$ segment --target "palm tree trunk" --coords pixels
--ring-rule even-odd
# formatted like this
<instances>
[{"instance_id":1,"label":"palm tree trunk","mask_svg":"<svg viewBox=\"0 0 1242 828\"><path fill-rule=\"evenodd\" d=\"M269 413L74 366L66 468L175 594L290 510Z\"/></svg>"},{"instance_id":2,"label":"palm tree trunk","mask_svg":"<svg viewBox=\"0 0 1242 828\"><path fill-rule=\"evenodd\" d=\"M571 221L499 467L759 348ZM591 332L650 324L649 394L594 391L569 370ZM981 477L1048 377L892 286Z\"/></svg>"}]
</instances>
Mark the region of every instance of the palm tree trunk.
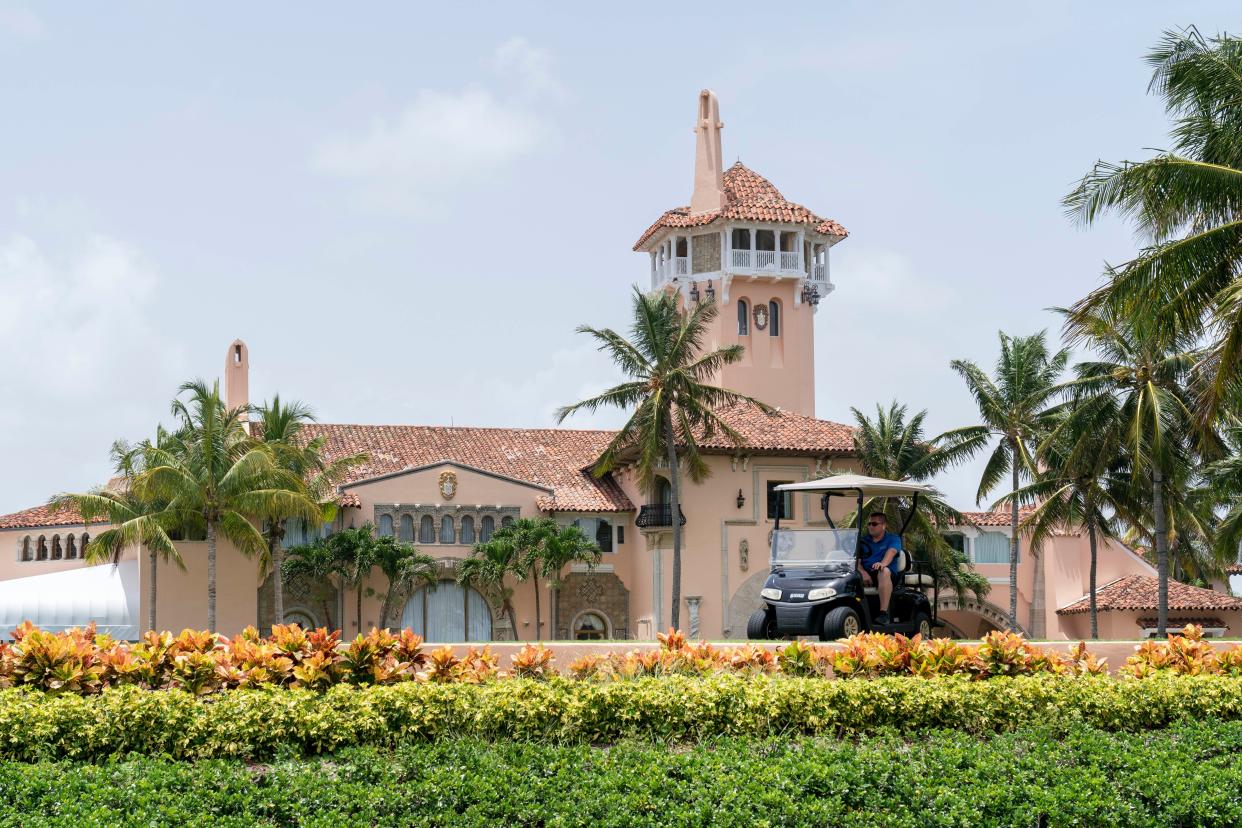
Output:
<instances>
[{"instance_id":1,"label":"palm tree trunk","mask_svg":"<svg viewBox=\"0 0 1242 828\"><path fill-rule=\"evenodd\" d=\"M217 556L216 541L216 525L214 521L207 521L207 594L208 598L207 617L207 629L213 633L216 629L216 560Z\"/></svg>"},{"instance_id":2,"label":"palm tree trunk","mask_svg":"<svg viewBox=\"0 0 1242 828\"><path fill-rule=\"evenodd\" d=\"M283 580L282 566L283 560L283 544L280 534L275 534L271 545L270 554L273 570L273 609L274 615L273 624L284 624Z\"/></svg>"},{"instance_id":3,"label":"palm tree trunk","mask_svg":"<svg viewBox=\"0 0 1242 828\"><path fill-rule=\"evenodd\" d=\"M670 484L670 517L673 539L672 586L670 624L672 629L679 629L680 620L681 576L682 563L681 558L681 534L679 494L679 479L676 450L675 437L670 414L665 423L666 450L668 455Z\"/></svg>"},{"instance_id":4,"label":"palm tree trunk","mask_svg":"<svg viewBox=\"0 0 1242 828\"><path fill-rule=\"evenodd\" d=\"M1153 519L1154 540L1157 556L1158 588L1157 637L1165 637L1168 617L1168 566L1169 562L1167 528L1164 504L1164 482L1163 473L1158 467L1152 471Z\"/></svg>"},{"instance_id":5,"label":"palm tree trunk","mask_svg":"<svg viewBox=\"0 0 1242 828\"><path fill-rule=\"evenodd\" d=\"M1009 574L1010 602L1009 613L1009 623L1011 631L1015 632L1019 630L1017 619L1017 604L1018 592L1017 585L1019 542L1018 532L1019 516L1019 507L1016 495L1019 488L1019 456L1015 440L1010 440L1011 454L1012 487L1011 508L1011 528L1012 532L1010 545Z\"/></svg>"},{"instance_id":6,"label":"palm tree trunk","mask_svg":"<svg viewBox=\"0 0 1242 828\"><path fill-rule=\"evenodd\" d=\"M514 641L518 640L517 636L518 636L515 611L511 601L507 600L503 603L510 622Z\"/></svg>"},{"instance_id":7,"label":"palm tree trunk","mask_svg":"<svg viewBox=\"0 0 1242 828\"><path fill-rule=\"evenodd\" d=\"M1097 537L1094 519L1087 522L1090 554L1089 577L1089 592L1091 637L1094 641L1099 639L1097 609Z\"/></svg>"},{"instance_id":8,"label":"palm tree trunk","mask_svg":"<svg viewBox=\"0 0 1242 828\"><path fill-rule=\"evenodd\" d=\"M156 631L156 607L157 587L156 582L157 574L156 570L158 557L155 549L147 549L148 553L150 576L148 591L148 629L152 631Z\"/></svg>"},{"instance_id":9,"label":"palm tree trunk","mask_svg":"<svg viewBox=\"0 0 1242 828\"><path fill-rule=\"evenodd\" d=\"M559 636L559 614L560 592L559 581L552 583L551 588L552 592L550 613L551 639L556 640Z\"/></svg>"},{"instance_id":10,"label":"palm tree trunk","mask_svg":"<svg viewBox=\"0 0 1242 828\"><path fill-rule=\"evenodd\" d=\"M541 608L539 582L537 571L532 566L533 583L535 596L536 623L535 632L535 640L538 641L542 640L540 628L541 622Z\"/></svg>"},{"instance_id":11,"label":"palm tree trunk","mask_svg":"<svg viewBox=\"0 0 1242 828\"><path fill-rule=\"evenodd\" d=\"M363 635L362 624L362 606L363 584L363 577L360 572L356 586L356 619L358 635Z\"/></svg>"}]
</instances>

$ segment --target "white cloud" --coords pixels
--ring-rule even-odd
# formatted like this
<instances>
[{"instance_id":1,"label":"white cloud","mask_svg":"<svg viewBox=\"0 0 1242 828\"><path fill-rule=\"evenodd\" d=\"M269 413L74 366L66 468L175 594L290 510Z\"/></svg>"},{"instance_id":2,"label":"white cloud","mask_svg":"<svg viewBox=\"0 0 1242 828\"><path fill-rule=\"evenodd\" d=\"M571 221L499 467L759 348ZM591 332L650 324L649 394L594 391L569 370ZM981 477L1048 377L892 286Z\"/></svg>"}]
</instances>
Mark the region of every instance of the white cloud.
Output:
<instances>
[{"instance_id":1,"label":"white cloud","mask_svg":"<svg viewBox=\"0 0 1242 828\"><path fill-rule=\"evenodd\" d=\"M45 28L41 19L28 9L18 6L0 5L0 32L8 34L21 39L35 39L40 37L45 33Z\"/></svg>"},{"instance_id":2,"label":"white cloud","mask_svg":"<svg viewBox=\"0 0 1242 828\"><path fill-rule=\"evenodd\" d=\"M16 235L0 241L0 333L0 353L5 354L5 369L0 374L0 453L5 466L19 471L0 478L0 511L27 506L66 486L86 486L99 481L107 472L108 447L115 438L144 436L126 432L135 422L153 426L152 411L159 412L185 371L185 361L180 347L165 339L153 323L158 278L133 247L110 237L96 235L65 256L51 256L30 236Z\"/></svg>"},{"instance_id":3,"label":"white cloud","mask_svg":"<svg viewBox=\"0 0 1242 828\"><path fill-rule=\"evenodd\" d=\"M457 91L419 90L411 104L395 116L377 117L365 131L328 138L312 152L311 165L316 171L354 183L367 201L385 208L418 211L465 188L476 186L521 157L529 155L555 137L540 102L559 94L560 88L552 74L549 55L518 38L503 43L493 55L493 69L502 76L496 89L476 84Z\"/></svg>"}]
</instances>

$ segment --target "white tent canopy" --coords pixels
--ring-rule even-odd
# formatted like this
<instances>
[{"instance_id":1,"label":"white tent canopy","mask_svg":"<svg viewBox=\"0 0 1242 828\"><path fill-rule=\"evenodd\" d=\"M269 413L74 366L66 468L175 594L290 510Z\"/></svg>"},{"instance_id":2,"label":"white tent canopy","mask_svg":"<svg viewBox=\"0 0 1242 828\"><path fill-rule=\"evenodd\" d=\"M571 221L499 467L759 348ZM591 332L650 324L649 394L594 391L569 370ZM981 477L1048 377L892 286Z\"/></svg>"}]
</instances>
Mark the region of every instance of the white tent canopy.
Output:
<instances>
[{"instance_id":1,"label":"white tent canopy","mask_svg":"<svg viewBox=\"0 0 1242 828\"><path fill-rule=\"evenodd\" d=\"M815 480L798 483L783 484L774 488L779 491L825 493L856 494L860 489L864 497L904 497L932 491L931 487L923 484L870 477L854 474L839 474Z\"/></svg>"},{"instance_id":2,"label":"white tent canopy","mask_svg":"<svg viewBox=\"0 0 1242 828\"><path fill-rule=\"evenodd\" d=\"M123 561L115 566L106 564L14 579L0 582L0 635L7 640L16 626L28 620L43 630L61 631L95 622L99 633L107 633L118 639L134 640L139 636L139 576L138 561Z\"/></svg>"}]
</instances>

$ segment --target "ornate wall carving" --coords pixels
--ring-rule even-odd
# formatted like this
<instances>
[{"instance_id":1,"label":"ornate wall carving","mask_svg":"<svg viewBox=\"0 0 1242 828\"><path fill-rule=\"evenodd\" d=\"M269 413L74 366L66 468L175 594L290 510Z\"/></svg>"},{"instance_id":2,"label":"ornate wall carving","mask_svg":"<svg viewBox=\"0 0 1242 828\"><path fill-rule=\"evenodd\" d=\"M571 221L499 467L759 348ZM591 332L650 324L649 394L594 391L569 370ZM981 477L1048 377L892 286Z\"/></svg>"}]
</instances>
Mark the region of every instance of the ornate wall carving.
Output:
<instances>
[{"instance_id":1,"label":"ornate wall carving","mask_svg":"<svg viewBox=\"0 0 1242 828\"><path fill-rule=\"evenodd\" d=\"M585 611L596 611L606 616L609 622L611 635L618 638L632 638L629 608L630 593L616 573L594 572L571 572L564 578L560 590L556 638L567 639L572 636L571 624L576 616Z\"/></svg>"}]
</instances>

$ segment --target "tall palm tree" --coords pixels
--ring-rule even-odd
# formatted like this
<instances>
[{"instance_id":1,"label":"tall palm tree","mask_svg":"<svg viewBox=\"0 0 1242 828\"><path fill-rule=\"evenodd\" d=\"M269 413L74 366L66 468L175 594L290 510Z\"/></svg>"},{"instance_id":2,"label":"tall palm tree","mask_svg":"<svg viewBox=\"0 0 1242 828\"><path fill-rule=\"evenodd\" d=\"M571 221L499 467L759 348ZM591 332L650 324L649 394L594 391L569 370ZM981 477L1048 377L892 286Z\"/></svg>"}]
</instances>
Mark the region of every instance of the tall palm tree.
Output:
<instances>
[{"instance_id":1,"label":"tall palm tree","mask_svg":"<svg viewBox=\"0 0 1242 828\"><path fill-rule=\"evenodd\" d=\"M86 493L63 493L52 499L49 505L54 509L75 507L87 523L97 518L106 518L111 527L95 536L83 552L85 561L90 564L109 562L118 563L125 549L136 545L147 553L149 574L146 600L148 629L157 630L157 563L160 558L184 570L184 563L169 533L174 527L165 512L166 504L162 501L140 497L132 485L153 445L168 447L170 435L159 427L154 445L147 440L134 447L118 440L112 447L114 466L119 476L108 484Z\"/></svg>"},{"instance_id":2,"label":"tall palm tree","mask_svg":"<svg viewBox=\"0 0 1242 828\"><path fill-rule=\"evenodd\" d=\"M719 308L710 300L679 310L676 293L665 292L645 296L636 286L633 299L633 321L629 340L612 330L581 326L577 330L592 337L629 379L597 396L558 409L558 423L578 411L594 412L602 407L614 407L633 412L598 459L593 472L601 476L613 470L624 456L634 453L639 484L647 491L654 485L657 466L668 463L671 525L673 544L671 625L679 628L681 593L680 471L683 456L688 479L700 484L710 472L697 443L719 432L740 446L744 439L716 413L727 405L750 404L769 414L775 409L751 397L712 384L723 367L740 361L744 349L740 344L704 351L704 343Z\"/></svg>"},{"instance_id":3,"label":"tall palm tree","mask_svg":"<svg viewBox=\"0 0 1242 828\"><path fill-rule=\"evenodd\" d=\"M398 597L406 594L423 585L434 586L438 579L439 567L435 558L421 552L414 546L389 535L376 537L374 543L374 561L388 581L380 613L380 625L386 628L390 625L390 616L396 606Z\"/></svg>"},{"instance_id":4,"label":"tall palm tree","mask_svg":"<svg viewBox=\"0 0 1242 828\"><path fill-rule=\"evenodd\" d=\"M518 582L533 579L536 619L535 640L542 640L542 622L539 575L543 565L542 558L550 524L555 529L555 521L549 518L519 518L508 525L497 528L488 541L476 545L475 549L487 564L477 564L472 566L482 568L494 562L506 561L509 571Z\"/></svg>"},{"instance_id":5,"label":"tall palm tree","mask_svg":"<svg viewBox=\"0 0 1242 828\"><path fill-rule=\"evenodd\" d=\"M286 582L301 577L314 583L327 583L335 588L339 595L343 595L344 585L342 562L322 538L317 538L313 542L294 546L287 550L282 562L281 576ZM326 626L330 629L343 627L343 619L340 625L333 624L332 608L325 596L320 602Z\"/></svg>"},{"instance_id":6,"label":"tall palm tree","mask_svg":"<svg viewBox=\"0 0 1242 828\"><path fill-rule=\"evenodd\" d=\"M337 484L344 480L352 468L368 460L367 453L359 453L329 460L324 453L325 438L321 435L308 440L302 437L304 426L316 420L310 407L298 401L283 404L278 394L257 409L261 419L256 424L259 438L272 453L278 466L288 471L302 481L306 495L320 505L322 515L310 525L330 521L335 517ZM264 530L267 550L260 564L273 573L273 602L275 623L283 623L284 611L282 572L283 542L287 527L287 517L277 514L265 515Z\"/></svg>"},{"instance_id":7,"label":"tall palm tree","mask_svg":"<svg viewBox=\"0 0 1242 828\"><path fill-rule=\"evenodd\" d=\"M599 563L602 553L596 541L590 538L577 526L561 526L551 519L546 519L547 526L543 540L539 564L541 573L549 583L553 596L550 622L552 629L552 637L556 638L559 628L559 612L561 575L566 566L576 563L584 563L591 567Z\"/></svg>"},{"instance_id":8,"label":"tall palm tree","mask_svg":"<svg viewBox=\"0 0 1242 828\"><path fill-rule=\"evenodd\" d=\"M265 516L299 517L313 522L321 513L318 505L306 495L301 479L277 463L268 448L250 439L241 425L246 409L227 409L220 395L218 382L209 387L202 380L183 384L180 391L189 397L175 399L171 409L180 424L174 449L153 446L146 452L145 467L136 477L133 488L138 497L165 501L163 515L180 526L203 526L207 543L207 623L209 630L216 630L216 570L218 537L223 536L247 556L263 556L267 549L266 540L254 522Z\"/></svg>"},{"instance_id":9,"label":"tall palm tree","mask_svg":"<svg viewBox=\"0 0 1242 828\"><path fill-rule=\"evenodd\" d=\"M1039 466L1033 482L1002 498L1002 502L1014 500L1031 508L1019 526L1029 534L1031 548L1038 551L1049 538L1066 529L1080 528L1087 533L1090 557L1088 584L1091 639L1098 639L1097 580L1099 539L1117 539L1119 516L1133 514L1128 457L1125 453L1124 436L1114 399L1102 396L1094 400L1071 400L1053 413L1055 424L1035 451Z\"/></svg>"},{"instance_id":10,"label":"tall palm tree","mask_svg":"<svg viewBox=\"0 0 1242 828\"><path fill-rule=\"evenodd\" d=\"M1214 493L1214 499L1223 508L1215 539L1217 557L1228 564L1240 561L1239 553L1242 548L1242 428L1233 428L1228 433L1229 449L1224 457L1205 467L1205 474Z\"/></svg>"},{"instance_id":11,"label":"tall palm tree","mask_svg":"<svg viewBox=\"0 0 1242 828\"><path fill-rule=\"evenodd\" d=\"M1147 527L1155 550L1159 586L1157 635L1165 635L1168 614L1169 532L1168 483L1185 477L1196 456L1213 459L1222 453L1218 434L1194 416L1186 381L1196 359L1187 337L1170 337L1170 330L1153 320L1104 306L1098 311L1074 312L1067 328L1076 341L1088 347L1098 357L1075 366L1076 378L1065 386L1078 396L1085 411L1094 406L1114 409L1134 479L1145 481L1151 496L1145 507L1134 510L1131 520L1136 527ZM1143 518L1143 511L1150 515L1150 524Z\"/></svg>"},{"instance_id":12,"label":"tall palm tree","mask_svg":"<svg viewBox=\"0 0 1242 828\"><path fill-rule=\"evenodd\" d=\"M971 360L953 360L951 367L962 376L975 399L982 421L980 425L957 430L961 439L979 441L996 439L996 445L983 471L977 493L977 501L981 502L1000 482L1007 472L1011 477L1011 492L1018 491L1023 476L1030 476L1035 470L1033 450L1044 434L1046 413L1049 403L1058 392L1058 381L1068 361L1068 351L1062 349L1050 354L1044 331L1030 336L1012 337L1000 331L1000 353L993 380ZM1016 497L1011 504L1009 625L1014 630L1019 629L1017 619L1017 586L1019 507Z\"/></svg>"},{"instance_id":13,"label":"tall palm tree","mask_svg":"<svg viewBox=\"0 0 1242 828\"><path fill-rule=\"evenodd\" d=\"M517 551L515 546L509 543L493 544L489 541L474 546L468 557L458 562L457 583L473 588L482 594L492 606L497 608L509 618L515 640L519 634L512 599L514 589L507 584L510 577L517 578Z\"/></svg>"},{"instance_id":14,"label":"tall palm tree","mask_svg":"<svg viewBox=\"0 0 1242 828\"><path fill-rule=\"evenodd\" d=\"M1142 162L1098 163L1063 200L1069 215L1085 225L1109 212L1128 217L1146 242L1136 258L1106 270L1107 283L1073 307L1075 321L1086 321L1107 306L1120 313L1152 317L1175 331L1204 331L1211 343L1199 368L1206 376L1196 413L1203 419L1213 419L1226 399L1237 390L1242 364L1242 39L1226 36L1205 39L1195 28L1168 32L1146 58L1154 71L1148 89L1164 98L1166 110L1173 120L1173 149Z\"/></svg>"},{"instance_id":15,"label":"tall palm tree","mask_svg":"<svg viewBox=\"0 0 1242 828\"><path fill-rule=\"evenodd\" d=\"M925 410L908 417L908 407L895 401L886 409L877 404L874 420L855 408L851 410L857 426L854 433L854 452L863 473L869 476L901 481L925 482L972 457L980 449L980 439L972 430L948 432L927 440L924 432ZM907 534L913 546L920 548L933 563L941 586L952 590L962 600L969 592L981 597L989 591L987 580L976 572L964 555L951 547L942 535L945 529L965 523L965 517L946 502L940 492L934 490L920 495L915 513L911 515ZM890 526L902 526L911 505L903 499L886 498L864 505L864 510L882 510L889 516Z\"/></svg>"},{"instance_id":16,"label":"tall palm tree","mask_svg":"<svg viewBox=\"0 0 1242 828\"><path fill-rule=\"evenodd\" d=\"M358 634L362 634L362 601L365 585L373 569L380 561L379 540L375 535L369 523L361 527L344 529L323 540L336 563L336 570L339 574L343 586L355 592L356 610L356 620Z\"/></svg>"}]
</instances>

